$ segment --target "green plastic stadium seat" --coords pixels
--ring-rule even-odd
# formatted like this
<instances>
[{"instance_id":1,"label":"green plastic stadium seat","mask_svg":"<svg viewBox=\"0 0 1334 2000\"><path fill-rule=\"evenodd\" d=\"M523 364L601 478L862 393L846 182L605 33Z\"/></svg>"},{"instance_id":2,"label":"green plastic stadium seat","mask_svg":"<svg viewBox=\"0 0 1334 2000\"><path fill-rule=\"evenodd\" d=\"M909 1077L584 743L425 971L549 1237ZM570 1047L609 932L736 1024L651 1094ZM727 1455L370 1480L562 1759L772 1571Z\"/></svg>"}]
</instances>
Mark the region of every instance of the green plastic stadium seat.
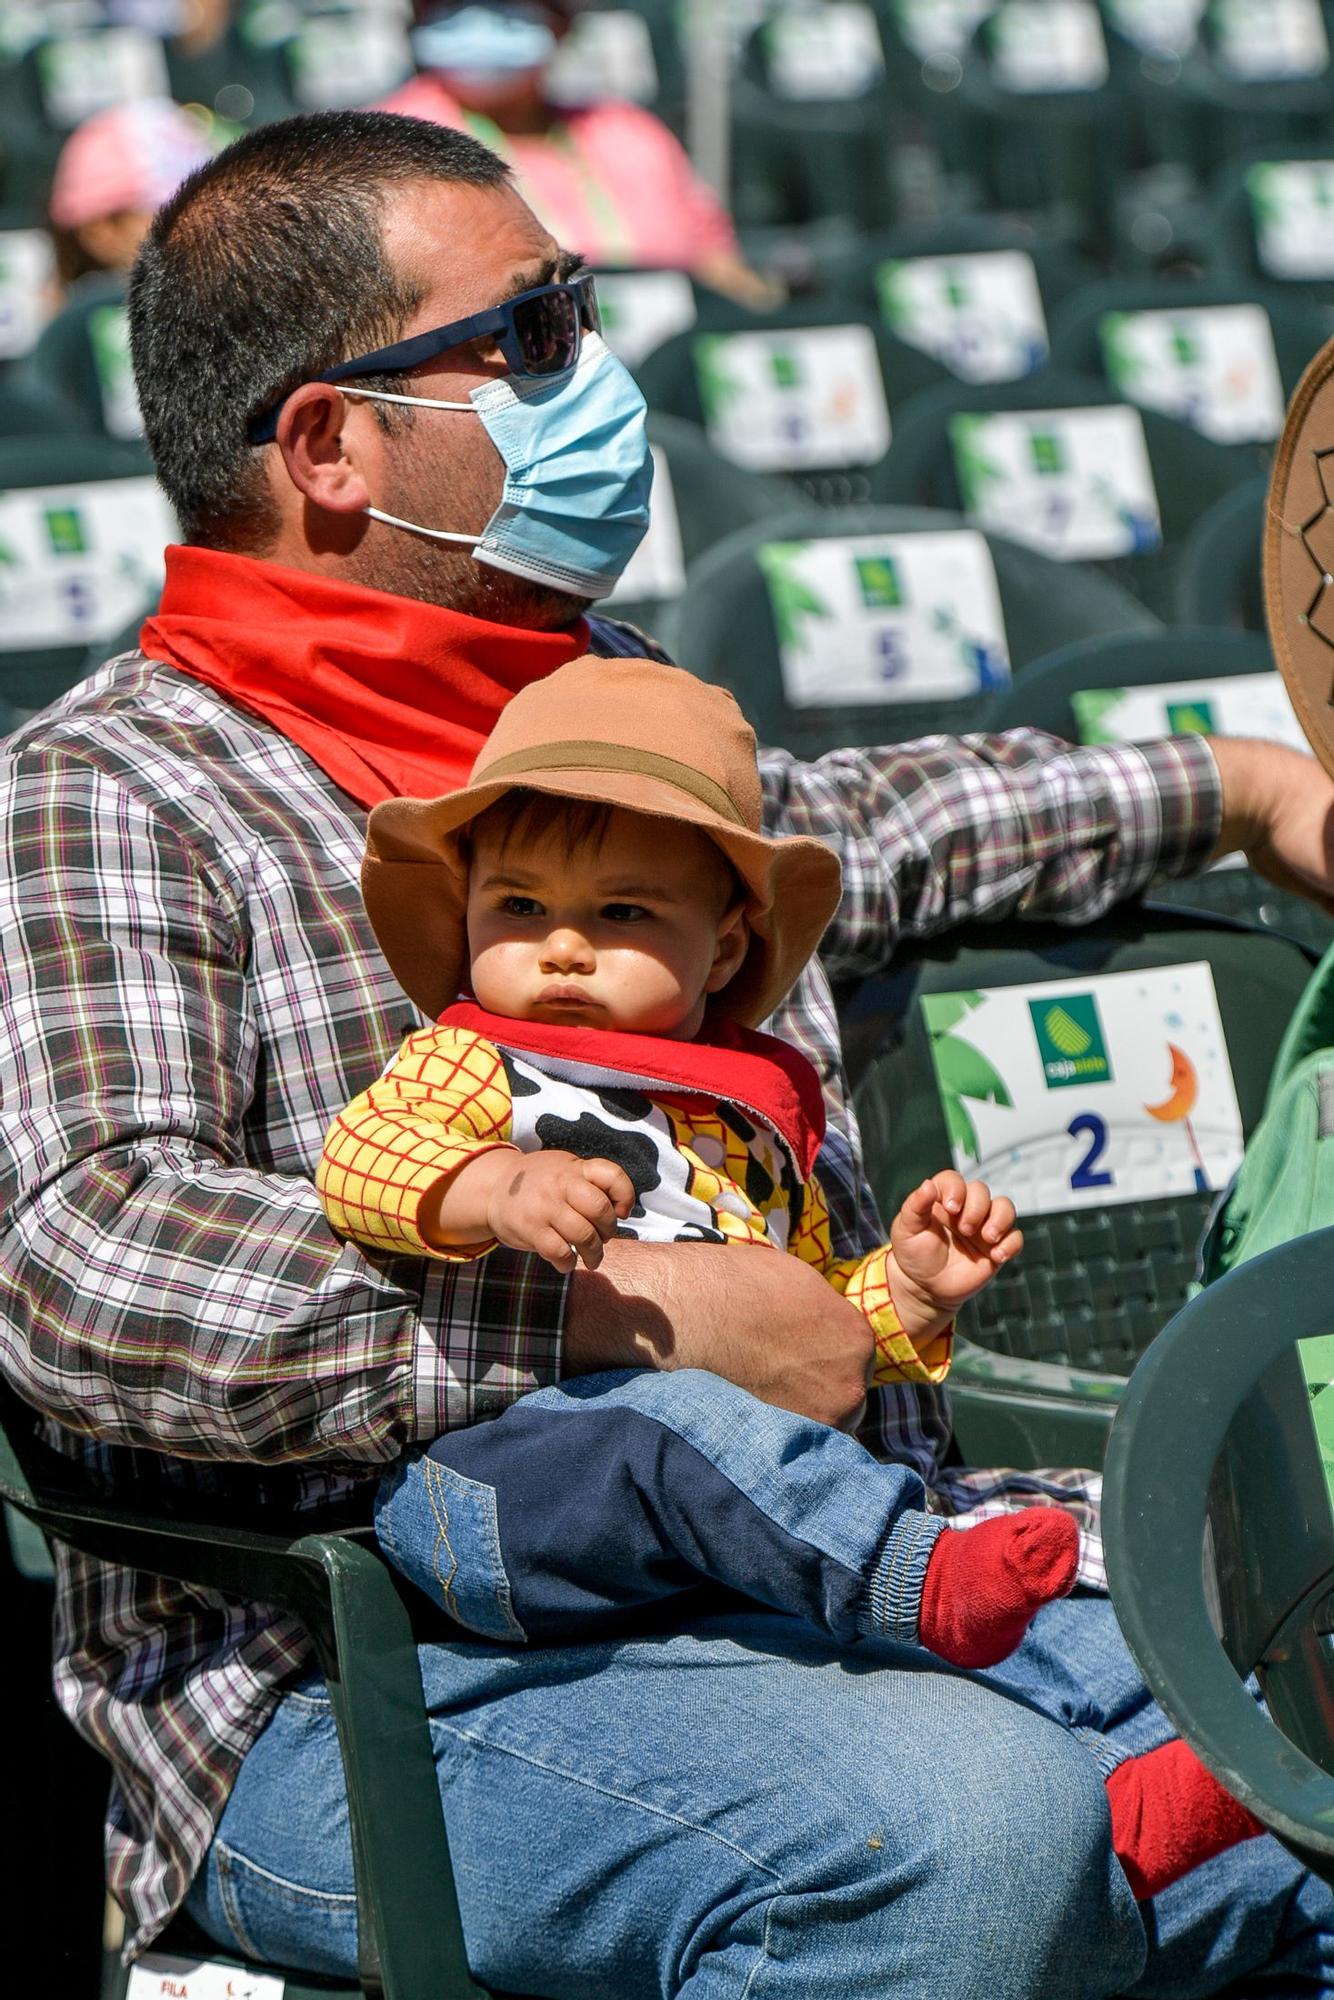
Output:
<instances>
[{"instance_id":1,"label":"green plastic stadium seat","mask_svg":"<svg viewBox=\"0 0 1334 2000\"><path fill-rule=\"evenodd\" d=\"M1207 1010L1192 972L1189 998L1177 1002L1170 970L1155 985L1150 1028L1135 1011L1146 971L1207 966L1227 1049L1222 1062L1208 1036L1195 1049L1207 1077L1195 1121L1218 1126L1229 1064L1240 1121L1212 1172L1224 1178L1261 1113L1274 1056L1315 957L1273 933L1146 908L1124 910L1082 930L1024 924L983 927L904 947L890 975L866 982L842 1007L843 1035L871 1182L883 1215L890 1215L924 1175L951 1162L953 1132L963 1164L1016 1195L1026 1239L1025 1253L962 1314L950 1384L959 1446L967 1463L1036 1466L1099 1463L1113 1412L1135 1361L1188 1294L1199 1236L1213 1197L1169 1035L1187 1044ZM1106 1116L1084 1110L1097 1091L1069 1089L1073 1058L1112 1066L1104 1085L1151 1054L1139 1106L1108 1099ZM1111 1192L1137 1148L1158 1146L1188 1190L1118 1201ZM1006 1001L986 998L1012 986L1037 988L1031 1016L1007 1022ZM1041 990L1057 980L1077 983L1079 1002L1065 986L1056 1018L1044 1011L1051 1050L1040 1039ZM990 1142L973 1129L984 1114L997 1122ZM998 1027L987 1029L978 1003L995 1008ZM1126 972L1137 976L1113 989L1101 982ZM1026 1096L1017 1079L1031 1073L1037 1080ZM937 1060L950 1088L937 1084Z\"/></svg>"},{"instance_id":2,"label":"green plastic stadium seat","mask_svg":"<svg viewBox=\"0 0 1334 2000\"><path fill-rule=\"evenodd\" d=\"M1049 368L1038 375L1007 384L958 384L924 393L902 416L877 482L884 498L899 503L962 509L996 532L1009 533L1103 570L1164 616L1171 605L1172 565L1187 532L1209 507L1254 471L1251 448L1213 443L1185 424L1127 403L1100 381ZM1050 423L1035 421L1028 413L1053 413ZM1072 420L1071 411L1091 412Z\"/></svg>"},{"instance_id":3,"label":"green plastic stadium seat","mask_svg":"<svg viewBox=\"0 0 1334 2000\"><path fill-rule=\"evenodd\" d=\"M949 381L948 370L925 354L893 338L872 316L854 315L823 304L795 304L759 315L735 307L729 323L720 315L707 330L678 333L649 354L637 372L650 408L703 426L714 448L750 469L776 473L795 481L809 498L822 505L845 506L880 499L879 484L898 411L917 391Z\"/></svg>"},{"instance_id":4,"label":"green plastic stadium seat","mask_svg":"<svg viewBox=\"0 0 1334 2000\"><path fill-rule=\"evenodd\" d=\"M347 1781L357 1884L361 1979L355 1987L247 1962L200 1941L190 1925L173 1925L157 1949L286 1978L286 2000L312 2000L316 1994L394 2000L488 2000L468 1972L443 1814L435 1773L409 1606L364 1528L322 1529L265 1514L251 1519L235 1500L212 1515L202 1508L192 1516L130 1496L119 1506L91 1487L73 1462L36 1437L31 1412L7 1388L0 1391L0 1495L51 1538L90 1554L216 1591L257 1598L301 1618L329 1687ZM121 1972L107 2000L124 2000L128 1977Z\"/></svg>"},{"instance_id":5,"label":"green plastic stadium seat","mask_svg":"<svg viewBox=\"0 0 1334 2000\"><path fill-rule=\"evenodd\" d=\"M1171 627L1154 632L1075 642L1033 663L998 705L992 726L1000 730L1027 724L1076 741L1119 740L1123 734L1140 739L1185 728L1267 736L1275 729L1270 714L1291 717L1265 636L1218 629ZM1235 918L1279 931L1322 953L1334 939L1334 919L1306 899L1284 892L1245 867L1226 866L1187 880L1158 883L1153 896L1160 902ZM1155 703L1138 696L1139 720L1127 729L1115 721L1117 707L1106 704L1113 691L1169 689L1186 685L1173 707L1168 693ZM1270 677L1258 707L1251 698L1250 676ZM1217 687L1231 711L1223 716L1209 692ZM1302 741L1294 720L1279 740ZM1230 678L1241 682L1229 700L1225 685Z\"/></svg>"},{"instance_id":6,"label":"green plastic stadium seat","mask_svg":"<svg viewBox=\"0 0 1334 2000\"><path fill-rule=\"evenodd\" d=\"M129 360L124 279L116 274L89 276L71 288L64 306L43 330L25 367L31 381L60 399L86 432L124 442L135 440L143 433Z\"/></svg>"},{"instance_id":7,"label":"green plastic stadium seat","mask_svg":"<svg viewBox=\"0 0 1334 2000\"><path fill-rule=\"evenodd\" d=\"M1113 279L1097 282L1063 300L1052 325L1052 365L1103 379L1135 401L1190 423L1204 433L1253 445L1259 470L1281 428L1284 409L1309 361L1334 330L1334 314L1312 302L1267 287L1216 277L1189 281ZM1245 403L1230 405L1217 394L1230 375L1248 385ZM1133 315L1174 315L1136 326ZM1158 336L1148 348L1142 335L1151 330ZM1267 347L1259 313L1268 321ZM1210 309L1222 309L1223 319L1212 318Z\"/></svg>"},{"instance_id":8,"label":"green plastic stadium seat","mask_svg":"<svg viewBox=\"0 0 1334 2000\"><path fill-rule=\"evenodd\" d=\"M1125 1392L1108 1447L1102 1518L1111 1590L1118 1620L1152 1694L1215 1776L1316 1873L1334 1882L1334 1671L1329 1612L1334 1580L1334 1519L1329 1488L1328 1393L1334 1231L1325 1228L1239 1266L1185 1306L1144 1356ZM1267 1705L1261 1711L1244 1684L1256 1674Z\"/></svg>"},{"instance_id":9,"label":"green plastic stadium seat","mask_svg":"<svg viewBox=\"0 0 1334 2000\"><path fill-rule=\"evenodd\" d=\"M142 449L95 437L52 435L41 438L0 438L0 538L10 551L4 616L0 620L0 700L22 713L43 707L84 676L88 651L146 612L160 588L163 546L175 533L174 522Z\"/></svg>"},{"instance_id":10,"label":"green plastic stadium seat","mask_svg":"<svg viewBox=\"0 0 1334 2000\"><path fill-rule=\"evenodd\" d=\"M70 434L79 431L78 419L65 403L43 384L24 379L14 367L0 372L0 437L11 438L31 437L40 438L59 433Z\"/></svg>"},{"instance_id":11,"label":"green plastic stadium seat","mask_svg":"<svg viewBox=\"0 0 1334 2000\"><path fill-rule=\"evenodd\" d=\"M1262 634L1266 630L1261 571L1261 537L1268 483L1267 475L1245 482L1216 502L1197 522L1183 540L1175 571L1173 610L1182 625L1216 624Z\"/></svg>"},{"instance_id":12,"label":"green plastic stadium seat","mask_svg":"<svg viewBox=\"0 0 1334 2000\"><path fill-rule=\"evenodd\" d=\"M1236 152L1216 180L1203 247L1210 274L1272 286L1327 306L1334 305L1334 232L1327 219L1334 200L1334 138L1327 137L1305 144L1292 143L1251 152Z\"/></svg>"},{"instance_id":13,"label":"green plastic stadium seat","mask_svg":"<svg viewBox=\"0 0 1334 2000\"><path fill-rule=\"evenodd\" d=\"M656 635L684 587L686 569L737 529L787 515L802 504L800 492L782 478L747 472L712 450L701 428L654 412L647 423L655 470L650 531L611 597L601 601L598 608Z\"/></svg>"},{"instance_id":14,"label":"green plastic stadium seat","mask_svg":"<svg viewBox=\"0 0 1334 2000\"><path fill-rule=\"evenodd\" d=\"M688 587L663 634L683 666L733 691L761 739L809 757L834 747L912 738L929 730L984 728L1000 682L975 654L965 694L932 692L932 676L942 657L934 641L929 655L908 658L917 627L905 629L899 611L913 587L911 551L905 556L895 539L930 536L935 544L932 619L936 631L993 644L997 635L987 629L987 555L1011 668L1018 675L1060 635L1071 640L1106 633L1153 629L1155 621L1136 600L1099 576L1052 562L1000 537L965 537L966 568L939 539L965 529L959 517L921 509L808 510L736 533L692 567ZM881 680L906 667L897 700L867 699L879 659ZM963 574L976 578L969 596L958 593ZM825 599L833 620L824 626L820 602Z\"/></svg>"}]
</instances>

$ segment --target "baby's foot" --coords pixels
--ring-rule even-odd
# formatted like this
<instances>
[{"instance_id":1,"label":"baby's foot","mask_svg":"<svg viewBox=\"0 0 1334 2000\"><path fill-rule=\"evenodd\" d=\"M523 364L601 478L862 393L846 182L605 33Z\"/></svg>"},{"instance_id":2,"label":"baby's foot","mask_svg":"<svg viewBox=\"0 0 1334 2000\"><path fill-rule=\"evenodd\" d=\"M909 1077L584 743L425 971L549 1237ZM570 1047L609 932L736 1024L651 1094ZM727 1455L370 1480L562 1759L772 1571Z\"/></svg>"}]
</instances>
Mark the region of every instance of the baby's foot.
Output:
<instances>
[{"instance_id":1,"label":"baby's foot","mask_svg":"<svg viewBox=\"0 0 1334 2000\"><path fill-rule=\"evenodd\" d=\"M1071 1514L1058 1507L1034 1507L962 1530L940 1533L926 1570L918 1628L920 1643L954 1665L973 1669L993 1665L1009 1655L1020 1642L1039 1607L1070 1592L1076 1579L1079 1534Z\"/></svg>"},{"instance_id":2,"label":"baby's foot","mask_svg":"<svg viewBox=\"0 0 1334 2000\"><path fill-rule=\"evenodd\" d=\"M1176 1740L1118 1766L1106 1782L1112 1820L1113 1846L1137 1900L1147 1900L1202 1863L1234 1845L1267 1831L1261 1822L1227 1792L1184 1741Z\"/></svg>"}]
</instances>

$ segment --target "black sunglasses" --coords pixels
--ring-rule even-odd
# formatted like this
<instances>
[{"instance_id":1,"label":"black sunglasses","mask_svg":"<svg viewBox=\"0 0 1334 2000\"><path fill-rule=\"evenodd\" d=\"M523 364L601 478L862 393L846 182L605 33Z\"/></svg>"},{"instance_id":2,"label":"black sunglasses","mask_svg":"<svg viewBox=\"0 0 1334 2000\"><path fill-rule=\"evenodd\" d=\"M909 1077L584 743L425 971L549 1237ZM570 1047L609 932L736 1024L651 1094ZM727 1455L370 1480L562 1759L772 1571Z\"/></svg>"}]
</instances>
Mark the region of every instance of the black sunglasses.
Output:
<instances>
[{"instance_id":1,"label":"black sunglasses","mask_svg":"<svg viewBox=\"0 0 1334 2000\"><path fill-rule=\"evenodd\" d=\"M536 286L493 308L349 360L312 379L331 384L375 374L406 371L472 339L493 335L512 374L523 377L548 377L570 371L578 360L583 332L602 332L593 274L585 274L570 280ZM273 441L283 401L249 421L247 436L253 445Z\"/></svg>"}]
</instances>

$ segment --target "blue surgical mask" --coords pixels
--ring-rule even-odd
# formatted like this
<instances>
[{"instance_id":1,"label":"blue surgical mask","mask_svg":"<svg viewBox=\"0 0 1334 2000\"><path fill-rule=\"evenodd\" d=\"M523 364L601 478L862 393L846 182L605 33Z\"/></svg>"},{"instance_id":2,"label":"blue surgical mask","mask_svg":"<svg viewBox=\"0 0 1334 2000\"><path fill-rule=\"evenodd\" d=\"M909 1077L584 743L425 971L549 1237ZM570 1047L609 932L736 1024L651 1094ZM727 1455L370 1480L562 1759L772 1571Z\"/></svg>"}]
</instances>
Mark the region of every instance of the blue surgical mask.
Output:
<instances>
[{"instance_id":1,"label":"blue surgical mask","mask_svg":"<svg viewBox=\"0 0 1334 2000\"><path fill-rule=\"evenodd\" d=\"M435 539L471 545L474 559L558 591L593 599L611 593L647 530L653 469L647 437L645 401L631 375L595 333L585 333L575 369L552 378L507 376L473 390L467 401L448 401L340 386L343 394L416 407L477 413L507 467L501 502L480 534L429 528L367 507L371 519Z\"/></svg>"},{"instance_id":2,"label":"blue surgical mask","mask_svg":"<svg viewBox=\"0 0 1334 2000\"><path fill-rule=\"evenodd\" d=\"M446 73L462 87L496 87L523 74L544 68L557 49L555 32L533 11L478 4L464 6L415 30L411 38L414 56L421 69Z\"/></svg>"}]
</instances>

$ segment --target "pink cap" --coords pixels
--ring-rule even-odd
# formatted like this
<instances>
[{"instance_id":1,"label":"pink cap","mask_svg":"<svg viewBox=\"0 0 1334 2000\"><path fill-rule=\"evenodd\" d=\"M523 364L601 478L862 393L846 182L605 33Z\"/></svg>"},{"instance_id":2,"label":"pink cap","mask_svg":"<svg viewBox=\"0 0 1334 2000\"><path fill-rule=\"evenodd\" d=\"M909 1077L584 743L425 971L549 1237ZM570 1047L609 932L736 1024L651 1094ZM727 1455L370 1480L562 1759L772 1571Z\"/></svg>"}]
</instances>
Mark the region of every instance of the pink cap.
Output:
<instances>
[{"instance_id":1,"label":"pink cap","mask_svg":"<svg viewBox=\"0 0 1334 2000\"><path fill-rule=\"evenodd\" d=\"M119 104L91 116L72 133L59 154L49 204L50 219L56 227L70 229L125 211L154 213L172 194L189 173L212 156L199 125L178 106L168 99L142 99Z\"/></svg>"}]
</instances>

